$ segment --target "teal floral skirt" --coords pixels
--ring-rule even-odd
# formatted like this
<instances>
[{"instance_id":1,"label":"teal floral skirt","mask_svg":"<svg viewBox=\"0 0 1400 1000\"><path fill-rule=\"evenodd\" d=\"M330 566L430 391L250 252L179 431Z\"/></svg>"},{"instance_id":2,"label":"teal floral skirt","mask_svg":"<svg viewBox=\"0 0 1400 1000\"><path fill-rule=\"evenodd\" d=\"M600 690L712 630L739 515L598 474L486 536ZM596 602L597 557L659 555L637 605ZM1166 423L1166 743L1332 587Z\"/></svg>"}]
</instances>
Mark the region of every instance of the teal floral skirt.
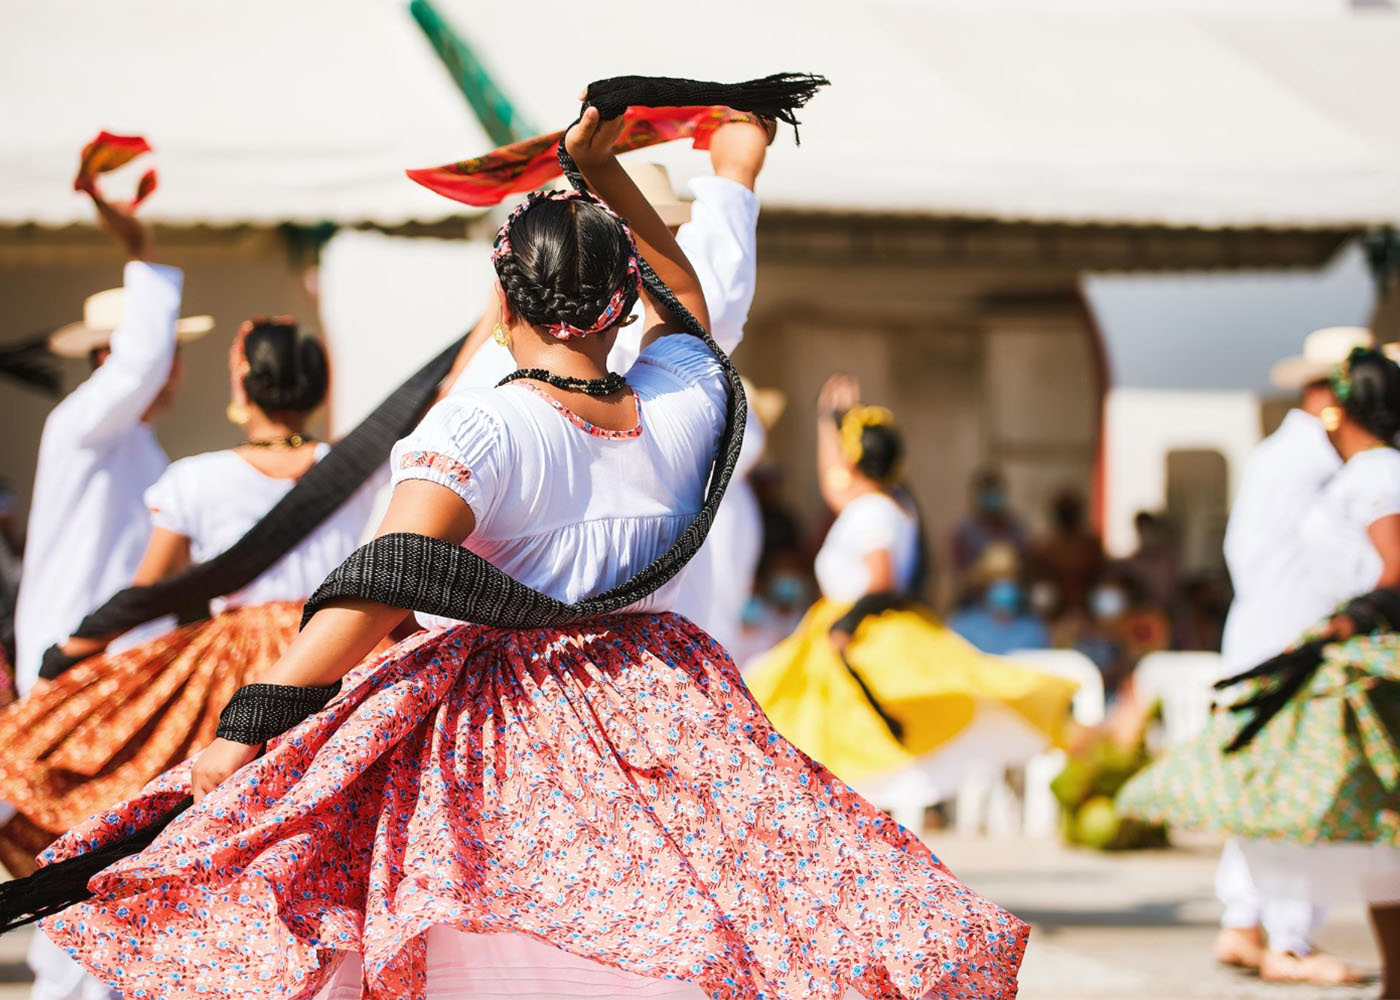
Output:
<instances>
[{"instance_id":1,"label":"teal floral skirt","mask_svg":"<svg viewBox=\"0 0 1400 1000\"><path fill-rule=\"evenodd\" d=\"M1116 803L1124 815L1177 828L1216 831L1250 840L1299 845L1341 844L1392 847L1400 842L1400 634L1361 637L1329 646L1311 679L1242 750L1228 754L1223 751L1251 715L1217 707L1203 733L1193 742L1176 747L1132 778L1121 790ZM1245 682L1222 696L1225 703L1235 703L1259 693L1268 680Z\"/></svg>"}]
</instances>

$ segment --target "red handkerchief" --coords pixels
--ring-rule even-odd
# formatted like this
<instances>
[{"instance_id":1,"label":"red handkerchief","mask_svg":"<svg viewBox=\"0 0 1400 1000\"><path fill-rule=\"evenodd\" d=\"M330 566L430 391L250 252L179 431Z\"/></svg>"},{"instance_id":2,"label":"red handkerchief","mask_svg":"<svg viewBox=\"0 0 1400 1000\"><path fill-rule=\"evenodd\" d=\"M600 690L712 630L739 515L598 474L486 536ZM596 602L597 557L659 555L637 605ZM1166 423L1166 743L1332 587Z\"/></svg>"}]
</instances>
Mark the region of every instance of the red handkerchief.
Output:
<instances>
[{"instance_id":1,"label":"red handkerchief","mask_svg":"<svg viewBox=\"0 0 1400 1000\"><path fill-rule=\"evenodd\" d=\"M95 189L98 175L117 169L143 154L151 151L151 145L141 136L122 136L103 131L83 148L80 158L80 165L74 181L74 189L80 191L90 191ZM154 168L145 172L140 179L131 207L137 206L153 193L157 186L157 176Z\"/></svg>"},{"instance_id":2,"label":"red handkerchief","mask_svg":"<svg viewBox=\"0 0 1400 1000\"><path fill-rule=\"evenodd\" d=\"M524 193L543 185L561 174L556 150L564 132L558 131L512 143L478 157L434 168L407 170L410 178L444 197L478 207L496 205L511 195ZM683 138L691 138L695 149L708 149L710 137L720 125L736 120L757 121L753 115L724 107L631 108L624 113L626 124L614 150L620 153Z\"/></svg>"}]
</instances>

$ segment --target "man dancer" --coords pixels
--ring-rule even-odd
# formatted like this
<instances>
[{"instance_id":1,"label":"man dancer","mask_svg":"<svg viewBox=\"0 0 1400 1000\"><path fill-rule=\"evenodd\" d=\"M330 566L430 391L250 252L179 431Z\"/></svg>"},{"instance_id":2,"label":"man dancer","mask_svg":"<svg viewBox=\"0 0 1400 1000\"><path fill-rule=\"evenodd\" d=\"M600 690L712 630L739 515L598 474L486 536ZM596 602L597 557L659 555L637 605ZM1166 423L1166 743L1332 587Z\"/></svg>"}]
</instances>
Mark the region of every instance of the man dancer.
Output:
<instances>
[{"instance_id":1,"label":"man dancer","mask_svg":"<svg viewBox=\"0 0 1400 1000\"><path fill-rule=\"evenodd\" d=\"M1251 668L1279 653L1330 610L1313 595L1304 566L1298 530L1306 509L1342 463L1317 416L1332 400L1326 384L1333 369L1357 346L1374 346L1369 330L1338 326L1317 331L1306 337L1303 354L1276 363L1270 376L1277 387L1302 392L1298 407L1290 410L1279 428L1256 447L1247 464L1230 515L1223 551L1236 593L1224 628L1222 655L1227 676ZM1214 954L1219 962L1257 970L1263 980L1333 985L1359 981L1359 975L1337 957L1313 950L1311 939L1325 913L1308 899L1286 899L1263 895L1253 881L1238 841L1227 841L1217 874L1216 892L1225 907Z\"/></svg>"},{"instance_id":2,"label":"man dancer","mask_svg":"<svg viewBox=\"0 0 1400 1000\"><path fill-rule=\"evenodd\" d=\"M149 514L141 495L163 472L169 462L149 423L172 403L180 375L176 333L195 337L213 328L209 316L178 320L183 274L177 268L150 263L150 234L128 209L109 204L95 190L90 192L104 228L113 234L127 253L123 287L94 295L85 306L85 322L60 328L50 339L51 350L63 356L91 358L93 374L50 412L42 433L16 612L17 684L22 694L36 683L45 649L69 636L85 614L130 582L150 535ZM31 945L27 960L35 976L31 1000L103 1000L115 996L39 932Z\"/></svg>"},{"instance_id":3,"label":"man dancer","mask_svg":"<svg viewBox=\"0 0 1400 1000\"><path fill-rule=\"evenodd\" d=\"M111 204L91 192L103 225L127 252L123 287L92 295L85 306L85 321L63 327L50 337L50 349L65 357L88 357L94 365L93 374L49 413L41 438L16 614L16 680L21 695L36 683L45 649L68 638L84 615L112 594L129 585L149 536L149 515L141 496L169 464L150 423L171 405L181 377L176 334L190 339L213 328L209 316L178 320L183 274L176 268L150 263L150 232L129 210Z\"/></svg>"}]
</instances>

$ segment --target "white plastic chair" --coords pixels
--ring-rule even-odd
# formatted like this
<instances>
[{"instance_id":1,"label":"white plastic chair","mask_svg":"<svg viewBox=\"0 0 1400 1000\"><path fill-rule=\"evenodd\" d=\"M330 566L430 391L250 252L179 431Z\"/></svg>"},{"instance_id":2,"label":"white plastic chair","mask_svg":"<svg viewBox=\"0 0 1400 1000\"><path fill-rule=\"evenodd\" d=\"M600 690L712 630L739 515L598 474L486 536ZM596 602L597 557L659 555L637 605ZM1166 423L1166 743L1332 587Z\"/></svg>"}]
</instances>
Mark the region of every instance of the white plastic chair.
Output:
<instances>
[{"instance_id":1,"label":"white plastic chair","mask_svg":"<svg viewBox=\"0 0 1400 1000\"><path fill-rule=\"evenodd\" d=\"M1106 702L1102 676L1097 666L1083 653L1069 648L1015 651L1008 658L1027 667L1072 680L1079 685L1070 707L1075 722L1085 726L1100 726L1106 717ZM1020 804L1020 828L1029 836L1052 836L1058 828L1060 808L1051 790L1050 784L1067 763L1063 750L1052 748L1028 761L1024 767L1023 792ZM1005 818L999 824L990 813L993 803L989 803L988 827L1009 825Z\"/></svg>"},{"instance_id":2,"label":"white plastic chair","mask_svg":"<svg viewBox=\"0 0 1400 1000\"><path fill-rule=\"evenodd\" d=\"M1139 662L1133 673L1133 686L1136 699L1146 704L1160 700L1162 707L1162 730L1165 746L1177 746L1192 739L1203 730L1209 719L1214 699L1213 684L1222 677L1223 667L1220 654L1213 652L1160 652L1147 655Z\"/></svg>"}]
</instances>

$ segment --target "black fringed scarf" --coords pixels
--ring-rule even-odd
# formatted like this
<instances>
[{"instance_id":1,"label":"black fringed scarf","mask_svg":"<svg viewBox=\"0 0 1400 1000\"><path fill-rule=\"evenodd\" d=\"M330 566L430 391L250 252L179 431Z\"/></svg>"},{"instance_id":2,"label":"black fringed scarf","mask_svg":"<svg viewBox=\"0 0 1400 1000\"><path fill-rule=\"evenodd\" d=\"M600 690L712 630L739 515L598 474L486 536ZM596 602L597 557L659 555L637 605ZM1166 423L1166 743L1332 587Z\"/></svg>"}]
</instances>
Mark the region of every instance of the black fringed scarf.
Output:
<instances>
[{"instance_id":1,"label":"black fringed scarf","mask_svg":"<svg viewBox=\"0 0 1400 1000\"><path fill-rule=\"evenodd\" d=\"M565 625L628 607L655 591L678 573L701 547L731 479L741 449L747 410L746 398L738 372L705 328L643 260L641 269L643 286L680 322L684 330L702 340L720 360L729 390L726 420L701 510L679 539L664 553L624 583L594 597L569 605L524 585L461 546L415 534L385 535L361 547L333 572L307 602L303 624L318 610L339 599L358 597L391 606L499 627L528 628ZM88 879L122 858L139 852L192 801L187 798L145 827L96 851L47 866L25 879L0 885L0 933L89 899ZM652 81L644 77L626 77L591 85L585 107L591 104L595 86L609 97L608 110L629 105L666 106L675 103L696 103L695 92L741 111L751 111L795 124L794 109L802 106L825 81L810 77L784 91L776 78L733 85L664 79ZM561 169L577 190L586 190L582 177L561 142L558 153Z\"/></svg>"}]
</instances>

